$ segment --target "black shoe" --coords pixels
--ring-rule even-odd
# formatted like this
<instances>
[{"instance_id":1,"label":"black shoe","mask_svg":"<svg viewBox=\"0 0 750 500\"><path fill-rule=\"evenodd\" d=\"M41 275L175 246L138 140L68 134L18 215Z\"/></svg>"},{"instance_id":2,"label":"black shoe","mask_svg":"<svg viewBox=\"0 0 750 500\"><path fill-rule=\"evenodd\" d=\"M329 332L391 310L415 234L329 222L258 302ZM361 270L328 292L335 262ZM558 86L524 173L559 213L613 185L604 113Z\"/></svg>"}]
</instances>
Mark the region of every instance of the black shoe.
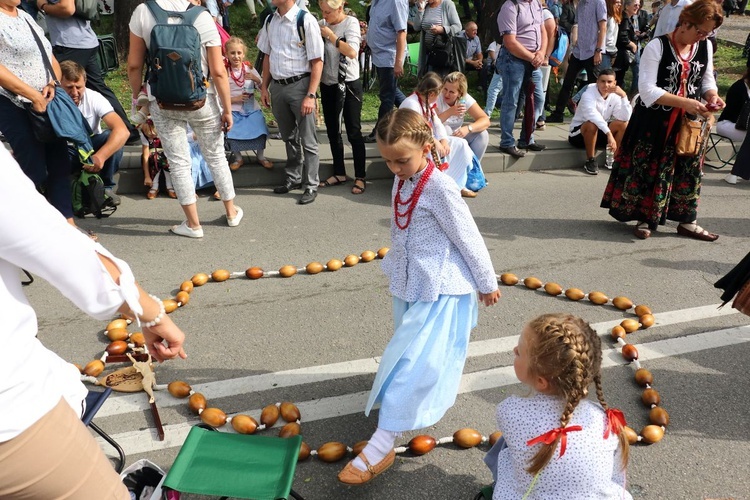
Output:
<instances>
[{"instance_id":1,"label":"black shoe","mask_svg":"<svg viewBox=\"0 0 750 500\"><path fill-rule=\"evenodd\" d=\"M595 158L590 158L584 163L583 167L586 173L592 175L598 175L599 171Z\"/></svg>"},{"instance_id":2,"label":"black shoe","mask_svg":"<svg viewBox=\"0 0 750 500\"><path fill-rule=\"evenodd\" d=\"M133 129L130 133L130 135L127 141L126 140L126 145L132 146L135 145L141 145L141 138L139 132L135 129Z\"/></svg>"},{"instance_id":3,"label":"black shoe","mask_svg":"<svg viewBox=\"0 0 750 500\"><path fill-rule=\"evenodd\" d=\"M365 143L376 143L376 139L375 135L367 135L363 137Z\"/></svg>"},{"instance_id":4,"label":"black shoe","mask_svg":"<svg viewBox=\"0 0 750 500\"><path fill-rule=\"evenodd\" d=\"M299 199L298 204L303 205L305 205L311 203L315 200L317 195L317 191L310 189L305 189L305 190L301 198Z\"/></svg>"},{"instance_id":5,"label":"black shoe","mask_svg":"<svg viewBox=\"0 0 750 500\"><path fill-rule=\"evenodd\" d=\"M543 151L547 148L545 147L547 146L535 143L532 143L522 147L522 149L525 149L529 151L533 151L538 152Z\"/></svg>"},{"instance_id":6,"label":"black shoe","mask_svg":"<svg viewBox=\"0 0 750 500\"><path fill-rule=\"evenodd\" d=\"M502 152L508 154L517 159L524 157L526 153L515 146L507 147L500 146L499 149Z\"/></svg>"},{"instance_id":7,"label":"black shoe","mask_svg":"<svg viewBox=\"0 0 750 500\"><path fill-rule=\"evenodd\" d=\"M548 115L545 121L548 123L563 123L564 119L562 113L553 112L552 113Z\"/></svg>"},{"instance_id":8,"label":"black shoe","mask_svg":"<svg viewBox=\"0 0 750 500\"><path fill-rule=\"evenodd\" d=\"M274 188L273 192L276 194L286 194L293 190L301 189L302 186L301 183L290 183L288 182L283 185Z\"/></svg>"}]
</instances>

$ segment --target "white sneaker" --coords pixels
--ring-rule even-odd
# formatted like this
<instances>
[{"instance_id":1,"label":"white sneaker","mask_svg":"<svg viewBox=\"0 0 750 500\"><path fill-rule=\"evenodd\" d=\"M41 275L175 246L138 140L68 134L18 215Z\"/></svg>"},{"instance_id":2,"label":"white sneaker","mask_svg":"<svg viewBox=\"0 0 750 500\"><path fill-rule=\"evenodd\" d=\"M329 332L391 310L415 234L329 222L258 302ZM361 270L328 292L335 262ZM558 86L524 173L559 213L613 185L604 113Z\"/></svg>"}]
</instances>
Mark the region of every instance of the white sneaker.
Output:
<instances>
[{"instance_id":1,"label":"white sneaker","mask_svg":"<svg viewBox=\"0 0 750 500\"><path fill-rule=\"evenodd\" d=\"M204 234L201 226L195 229L189 227L187 221L183 221L183 224L173 226L170 230L174 234L191 238L203 238Z\"/></svg>"},{"instance_id":2,"label":"white sneaker","mask_svg":"<svg viewBox=\"0 0 750 500\"><path fill-rule=\"evenodd\" d=\"M737 184L738 179L736 175L730 174L729 174L724 178L725 182L726 182L733 185Z\"/></svg>"},{"instance_id":3,"label":"white sneaker","mask_svg":"<svg viewBox=\"0 0 750 500\"><path fill-rule=\"evenodd\" d=\"M227 215L227 223L229 227L235 227L239 225L244 215L243 211L240 207L236 206L235 205L236 213L235 217L231 218L230 219Z\"/></svg>"}]
</instances>

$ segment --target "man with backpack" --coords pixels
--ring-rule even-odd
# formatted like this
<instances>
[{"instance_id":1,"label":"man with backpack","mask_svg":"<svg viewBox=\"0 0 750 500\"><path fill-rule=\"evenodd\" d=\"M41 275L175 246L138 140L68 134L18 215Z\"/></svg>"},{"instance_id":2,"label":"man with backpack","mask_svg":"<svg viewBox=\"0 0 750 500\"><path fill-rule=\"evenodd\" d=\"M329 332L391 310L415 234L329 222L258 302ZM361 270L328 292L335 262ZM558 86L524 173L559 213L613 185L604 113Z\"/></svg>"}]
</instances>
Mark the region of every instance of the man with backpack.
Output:
<instances>
[{"instance_id":1,"label":"man with backpack","mask_svg":"<svg viewBox=\"0 0 750 500\"><path fill-rule=\"evenodd\" d=\"M82 5L94 4L85 12L76 12L76 0L36 0L37 7L46 14L46 20L54 56L60 62L71 60L81 65L85 70L87 75L86 82L87 87L98 92L104 96L117 114L127 126L130 133L128 143L137 144L140 140L137 130L131 125L127 115L113 91L109 88L104 80L98 57L99 41L90 24L90 19L97 17L91 14L97 10L97 0L86 0Z\"/></svg>"},{"instance_id":2,"label":"man with backpack","mask_svg":"<svg viewBox=\"0 0 750 500\"><path fill-rule=\"evenodd\" d=\"M123 154L123 147L128 138L129 133L125 124L102 94L86 88L87 75L84 68L76 62L68 60L60 63L62 76L61 81L62 88L71 98L83 115L92 131L91 139L94 149L94 154L90 157L91 165L80 165L77 152L71 151L71 163L76 171L78 166L90 172L98 173L103 181L105 193L112 201L114 205L120 205L120 198L114 193L115 185L114 175L118 170ZM107 127L106 131L102 129L101 124L102 120Z\"/></svg>"},{"instance_id":3,"label":"man with backpack","mask_svg":"<svg viewBox=\"0 0 750 500\"><path fill-rule=\"evenodd\" d=\"M294 0L272 0L277 9L265 22L259 33L258 49L267 56L263 58L261 97L263 105L270 106L286 146L287 158L285 183L275 188L273 193L284 194L296 189L305 189L297 204L310 204L316 199L319 182L319 149L314 112L317 104L316 95L322 74L324 47L318 23L314 17L297 6Z\"/></svg>"},{"instance_id":4,"label":"man with backpack","mask_svg":"<svg viewBox=\"0 0 750 500\"><path fill-rule=\"evenodd\" d=\"M231 173L224 150L225 132L229 131L233 125L228 77L222 54L221 41L215 22L206 9L184 0L148 0L135 8L129 24L131 44L128 59L128 77L134 103L143 89L143 64L148 60L148 84L146 88L151 116L169 163L173 186L186 220L170 229L174 234L191 238L202 238L204 234L198 215L190 149L187 139L187 125L193 129L225 208L227 225L232 228L238 226L243 217L243 210L234 204L235 193Z\"/></svg>"}]
</instances>

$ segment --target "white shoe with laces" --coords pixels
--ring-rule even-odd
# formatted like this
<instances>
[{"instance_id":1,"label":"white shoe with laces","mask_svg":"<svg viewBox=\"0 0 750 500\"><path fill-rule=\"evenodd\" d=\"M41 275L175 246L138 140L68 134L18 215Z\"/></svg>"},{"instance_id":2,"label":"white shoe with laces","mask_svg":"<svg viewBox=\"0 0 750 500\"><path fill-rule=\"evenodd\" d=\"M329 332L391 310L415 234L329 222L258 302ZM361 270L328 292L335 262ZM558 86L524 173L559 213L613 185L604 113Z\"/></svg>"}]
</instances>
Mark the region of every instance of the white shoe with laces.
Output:
<instances>
[{"instance_id":1,"label":"white shoe with laces","mask_svg":"<svg viewBox=\"0 0 750 500\"><path fill-rule=\"evenodd\" d=\"M738 178L737 176L732 174L729 174L724 178L725 182L726 182L733 185L737 184Z\"/></svg>"},{"instance_id":2,"label":"white shoe with laces","mask_svg":"<svg viewBox=\"0 0 750 500\"><path fill-rule=\"evenodd\" d=\"M240 207L236 206L235 205L236 213L235 217L231 218L230 219L227 215L227 223L229 227L237 227L240 223L244 215L243 211Z\"/></svg>"},{"instance_id":3,"label":"white shoe with laces","mask_svg":"<svg viewBox=\"0 0 750 500\"><path fill-rule=\"evenodd\" d=\"M189 227L187 221L183 221L180 225L176 225L171 228L170 231L175 234L178 235L191 238L202 238L204 235L202 228L200 226L196 229Z\"/></svg>"}]
</instances>

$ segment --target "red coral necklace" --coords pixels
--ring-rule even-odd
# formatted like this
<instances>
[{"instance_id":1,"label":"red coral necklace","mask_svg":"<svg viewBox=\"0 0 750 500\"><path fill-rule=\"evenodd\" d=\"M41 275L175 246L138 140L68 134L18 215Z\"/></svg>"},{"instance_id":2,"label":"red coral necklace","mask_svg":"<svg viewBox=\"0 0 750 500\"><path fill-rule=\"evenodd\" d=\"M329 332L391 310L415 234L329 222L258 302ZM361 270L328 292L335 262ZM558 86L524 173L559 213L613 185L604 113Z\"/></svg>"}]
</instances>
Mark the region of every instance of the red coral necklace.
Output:
<instances>
[{"instance_id":1,"label":"red coral necklace","mask_svg":"<svg viewBox=\"0 0 750 500\"><path fill-rule=\"evenodd\" d=\"M399 229L404 230L409 226L413 212L421 195L425 185L434 171L435 165L432 161L427 160L427 165L415 188L410 197L406 200L401 200L401 190L405 181L400 179L394 200L394 217L395 223ZM399 211L401 206L404 206L404 212ZM402 224L401 219L406 219Z\"/></svg>"}]
</instances>

